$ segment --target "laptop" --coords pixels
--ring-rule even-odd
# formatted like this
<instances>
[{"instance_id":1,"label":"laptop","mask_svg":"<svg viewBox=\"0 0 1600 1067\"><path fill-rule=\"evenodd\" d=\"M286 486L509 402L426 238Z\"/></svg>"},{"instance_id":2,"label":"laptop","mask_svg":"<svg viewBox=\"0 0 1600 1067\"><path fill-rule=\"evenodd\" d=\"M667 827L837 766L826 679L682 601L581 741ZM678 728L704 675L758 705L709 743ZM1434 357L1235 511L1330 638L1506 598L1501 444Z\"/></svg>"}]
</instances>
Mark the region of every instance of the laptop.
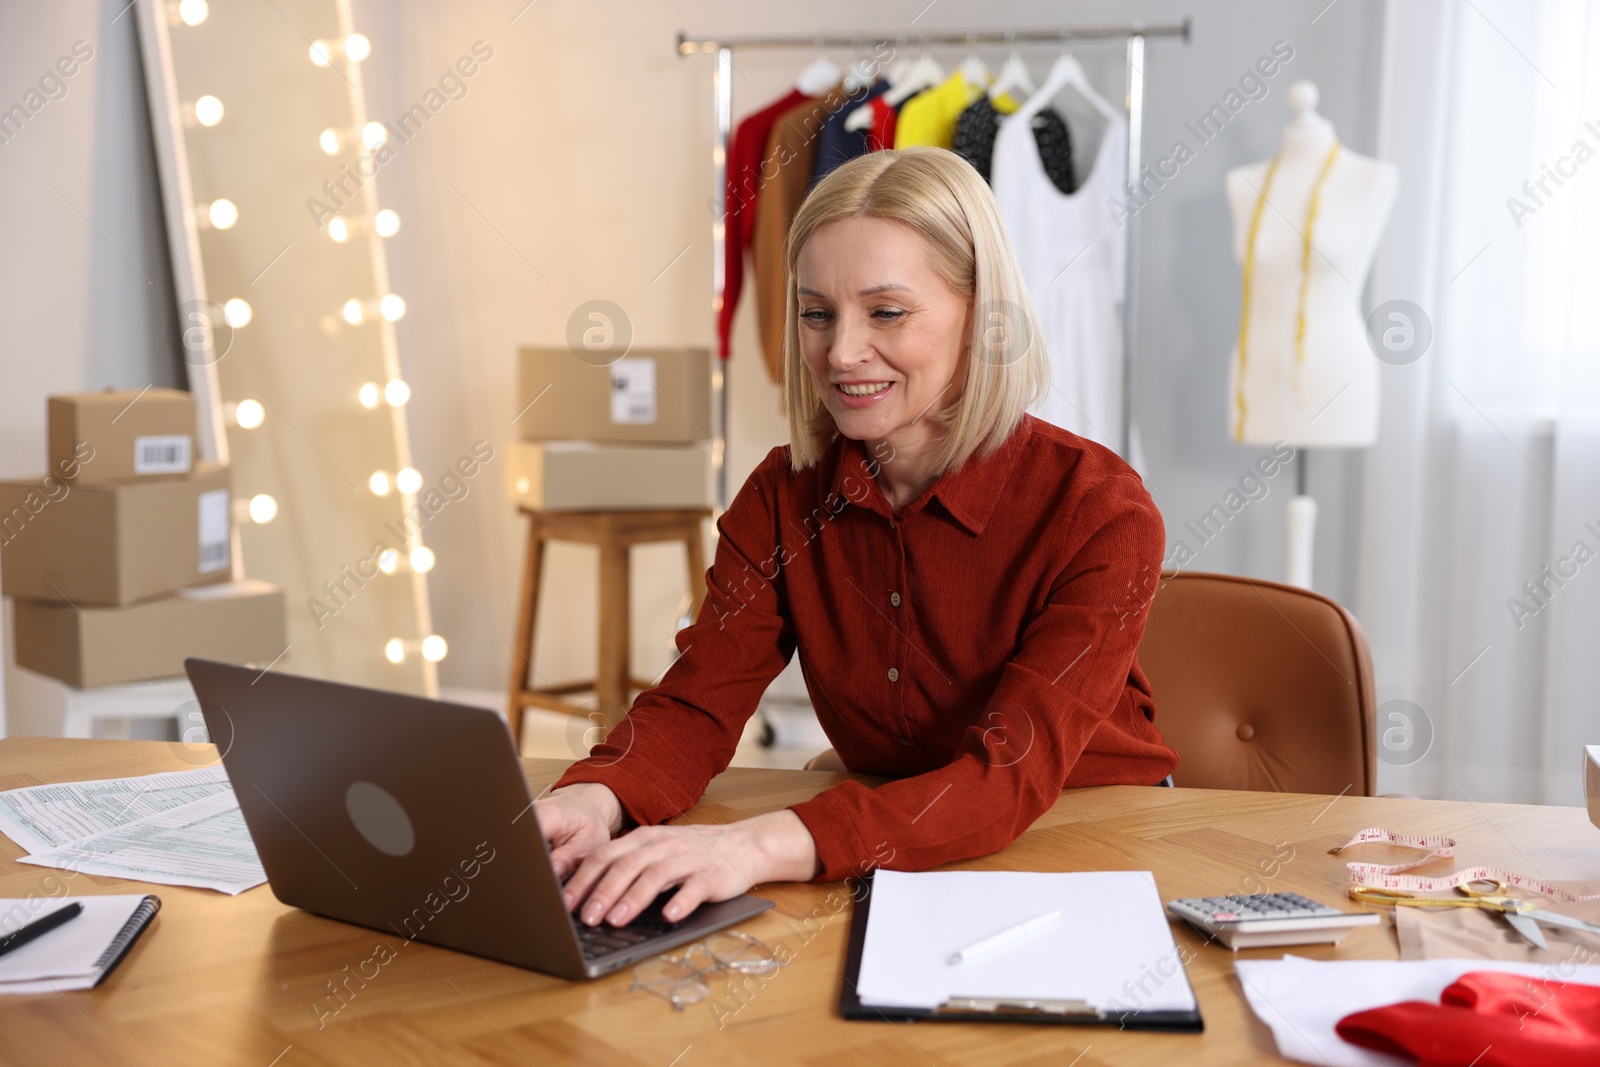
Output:
<instances>
[{"instance_id":1,"label":"laptop","mask_svg":"<svg viewBox=\"0 0 1600 1067\"><path fill-rule=\"evenodd\" d=\"M669 923L661 913L670 889L625 927L588 926L569 913L533 809L534 799L503 717L486 709L190 658L184 664L276 898L289 906L387 933L571 979L597 977L763 912L773 902L749 895L702 905L681 921Z\"/></svg>"}]
</instances>

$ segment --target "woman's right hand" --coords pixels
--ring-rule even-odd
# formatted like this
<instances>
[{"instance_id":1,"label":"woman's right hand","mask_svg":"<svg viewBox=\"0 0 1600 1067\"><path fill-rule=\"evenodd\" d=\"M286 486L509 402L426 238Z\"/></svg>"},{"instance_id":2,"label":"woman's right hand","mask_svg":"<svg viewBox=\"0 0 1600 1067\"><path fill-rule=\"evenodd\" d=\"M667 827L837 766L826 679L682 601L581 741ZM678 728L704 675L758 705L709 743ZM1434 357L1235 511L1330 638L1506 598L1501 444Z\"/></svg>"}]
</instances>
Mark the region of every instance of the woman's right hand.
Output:
<instances>
[{"instance_id":1,"label":"woman's right hand","mask_svg":"<svg viewBox=\"0 0 1600 1067\"><path fill-rule=\"evenodd\" d=\"M558 877L564 880L590 851L607 842L621 828L622 812L620 802L608 787L597 783L579 782L555 791L535 803L535 814L543 834L550 845L552 862Z\"/></svg>"}]
</instances>

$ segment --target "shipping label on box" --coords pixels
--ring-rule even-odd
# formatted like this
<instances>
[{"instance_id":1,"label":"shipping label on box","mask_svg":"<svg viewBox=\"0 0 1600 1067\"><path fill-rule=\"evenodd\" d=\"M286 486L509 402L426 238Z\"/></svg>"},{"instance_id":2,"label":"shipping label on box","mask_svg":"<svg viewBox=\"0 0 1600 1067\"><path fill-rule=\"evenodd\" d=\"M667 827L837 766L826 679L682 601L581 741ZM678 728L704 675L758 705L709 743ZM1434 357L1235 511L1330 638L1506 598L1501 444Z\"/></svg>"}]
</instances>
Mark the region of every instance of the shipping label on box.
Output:
<instances>
[{"instance_id":1,"label":"shipping label on box","mask_svg":"<svg viewBox=\"0 0 1600 1067\"><path fill-rule=\"evenodd\" d=\"M616 424L653 424L656 420L656 364L653 358L623 358L610 365L611 393L611 421Z\"/></svg>"},{"instance_id":2,"label":"shipping label on box","mask_svg":"<svg viewBox=\"0 0 1600 1067\"><path fill-rule=\"evenodd\" d=\"M198 514L199 536L198 545L200 574L211 574L228 567L231 559L230 550L231 524L229 520L230 491L226 487L201 493L198 499Z\"/></svg>"},{"instance_id":3,"label":"shipping label on box","mask_svg":"<svg viewBox=\"0 0 1600 1067\"><path fill-rule=\"evenodd\" d=\"M186 435L141 435L134 438L134 469L136 475L183 474L191 469L191 438Z\"/></svg>"}]
</instances>

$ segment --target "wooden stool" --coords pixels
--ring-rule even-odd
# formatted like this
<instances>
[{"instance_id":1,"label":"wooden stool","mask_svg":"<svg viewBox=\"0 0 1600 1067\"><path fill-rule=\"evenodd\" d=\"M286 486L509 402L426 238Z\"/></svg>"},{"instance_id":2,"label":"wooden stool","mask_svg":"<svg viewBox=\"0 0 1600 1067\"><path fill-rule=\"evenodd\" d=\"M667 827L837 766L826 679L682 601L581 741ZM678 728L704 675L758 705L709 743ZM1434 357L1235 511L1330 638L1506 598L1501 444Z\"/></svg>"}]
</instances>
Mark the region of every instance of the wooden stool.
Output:
<instances>
[{"instance_id":1,"label":"wooden stool","mask_svg":"<svg viewBox=\"0 0 1600 1067\"><path fill-rule=\"evenodd\" d=\"M680 540L687 550L689 589L692 597L691 618L696 617L705 598L702 522L712 514L709 508L677 510L564 512L540 511L523 507L519 509L530 521L515 651L510 676L508 715L513 739L520 753L524 709L533 706L584 716L592 710L562 696L593 690L602 708L629 708L631 691L650 688L652 683L630 675L630 547L636 544ZM545 543L558 540L597 545L599 552L599 624L597 678L591 680L543 686L532 685L533 658L540 582Z\"/></svg>"}]
</instances>

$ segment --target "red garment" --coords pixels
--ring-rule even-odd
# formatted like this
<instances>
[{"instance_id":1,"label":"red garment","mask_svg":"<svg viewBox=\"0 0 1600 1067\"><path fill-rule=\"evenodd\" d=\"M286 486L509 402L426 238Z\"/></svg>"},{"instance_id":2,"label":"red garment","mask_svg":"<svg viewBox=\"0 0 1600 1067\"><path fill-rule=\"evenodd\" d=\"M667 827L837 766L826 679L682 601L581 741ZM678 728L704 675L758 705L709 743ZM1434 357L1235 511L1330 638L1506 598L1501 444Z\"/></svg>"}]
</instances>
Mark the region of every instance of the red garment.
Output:
<instances>
[{"instance_id":1,"label":"red garment","mask_svg":"<svg viewBox=\"0 0 1600 1067\"><path fill-rule=\"evenodd\" d=\"M1341 1038L1367 1048L1414 1057L1422 1067L1593 1067L1600 1062L1600 987L1558 982L1506 972L1483 971L1466 973L1442 992L1440 1005L1415 1000L1355 1013L1340 1020L1335 1029Z\"/></svg>"},{"instance_id":2,"label":"red garment","mask_svg":"<svg viewBox=\"0 0 1600 1067\"><path fill-rule=\"evenodd\" d=\"M730 356L730 340L734 314L742 288L745 254L752 240L756 203L760 186L775 164L762 159L773 126L783 113L810 98L798 89L791 89L787 95L749 116L739 124L730 140L725 173L724 252L724 293L718 315L719 354L725 359Z\"/></svg>"},{"instance_id":3,"label":"red garment","mask_svg":"<svg viewBox=\"0 0 1600 1067\"><path fill-rule=\"evenodd\" d=\"M851 780L791 806L813 835L825 882L874 868L917 870L1000 850L1028 828L1069 787L1160 783L1178 761L1155 726L1149 683L1134 659L1165 547L1162 519L1136 473L1110 450L1027 415L1001 448L935 480L916 500L892 514L861 442L837 439L811 469L791 472L787 446L773 449L750 476L718 524L721 534L698 621L676 635L681 654L656 688L639 695L622 724L556 783L603 782L638 824L662 823L698 802L709 780L728 766L743 728L769 683L799 646L806 683L820 723L847 768L898 778L874 790Z\"/></svg>"},{"instance_id":4,"label":"red garment","mask_svg":"<svg viewBox=\"0 0 1600 1067\"><path fill-rule=\"evenodd\" d=\"M869 131L869 151L878 151L894 147L898 114L898 110L880 95L869 101L867 105L872 109L872 125Z\"/></svg>"}]
</instances>

